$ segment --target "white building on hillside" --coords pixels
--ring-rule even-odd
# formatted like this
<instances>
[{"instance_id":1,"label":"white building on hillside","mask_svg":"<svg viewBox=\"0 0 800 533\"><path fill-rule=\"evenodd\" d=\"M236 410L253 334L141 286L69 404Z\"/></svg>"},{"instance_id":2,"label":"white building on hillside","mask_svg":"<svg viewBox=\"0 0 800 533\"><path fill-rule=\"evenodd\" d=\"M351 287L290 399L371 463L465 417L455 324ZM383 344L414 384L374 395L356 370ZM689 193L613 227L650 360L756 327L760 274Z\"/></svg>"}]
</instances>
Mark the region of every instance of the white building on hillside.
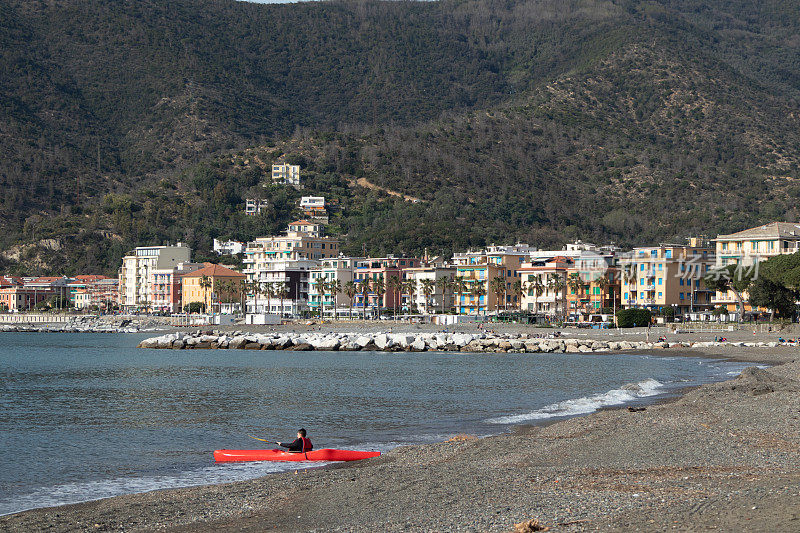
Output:
<instances>
[{"instance_id":1,"label":"white building on hillside","mask_svg":"<svg viewBox=\"0 0 800 533\"><path fill-rule=\"evenodd\" d=\"M283 163L274 163L272 166L272 180L273 184L291 185L296 187L300 186L300 165L291 165Z\"/></svg>"},{"instance_id":2,"label":"white building on hillside","mask_svg":"<svg viewBox=\"0 0 800 533\"><path fill-rule=\"evenodd\" d=\"M221 241L217 239L214 239L213 244L214 251L219 255L236 255L245 252L246 244L242 242L230 240L231 241Z\"/></svg>"}]
</instances>

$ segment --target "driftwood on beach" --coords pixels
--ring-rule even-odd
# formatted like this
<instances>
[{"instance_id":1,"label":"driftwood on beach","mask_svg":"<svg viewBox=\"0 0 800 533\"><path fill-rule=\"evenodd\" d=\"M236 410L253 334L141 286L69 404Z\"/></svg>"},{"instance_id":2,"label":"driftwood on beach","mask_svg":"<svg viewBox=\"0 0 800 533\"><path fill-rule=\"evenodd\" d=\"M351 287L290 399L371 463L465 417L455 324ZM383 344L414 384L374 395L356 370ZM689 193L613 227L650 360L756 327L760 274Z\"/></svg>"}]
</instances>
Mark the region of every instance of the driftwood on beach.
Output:
<instances>
[{"instance_id":1,"label":"driftwood on beach","mask_svg":"<svg viewBox=\"0 0 800 533\"><path fill-rule=\"evenodd\" d=\"M485 333L416 333L276 333L272 334L236 332L226 333L211 331L205 332L199 331L194 333L178 332L146 339L139 343L138 348L161 349L232 349L310 351L384 351L388 352L409 351L415 352L430 351L444 351L500 353L578 353L662 349L677 347L692 348L705 348L715 346L767 347L778 346L777 342L685 342L607 341L587 339L557 338L534 338L524 335L504 335Z\"/></svg>"}]
</instances>

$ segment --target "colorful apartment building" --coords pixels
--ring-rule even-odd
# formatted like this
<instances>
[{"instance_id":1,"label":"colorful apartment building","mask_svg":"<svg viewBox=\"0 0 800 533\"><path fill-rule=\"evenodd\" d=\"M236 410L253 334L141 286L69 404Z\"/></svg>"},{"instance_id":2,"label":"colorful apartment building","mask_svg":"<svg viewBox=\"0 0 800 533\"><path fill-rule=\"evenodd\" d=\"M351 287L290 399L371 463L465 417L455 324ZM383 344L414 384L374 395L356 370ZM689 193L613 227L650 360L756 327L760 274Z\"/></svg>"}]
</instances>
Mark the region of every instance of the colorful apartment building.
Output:
<instances>
[{"instance_id":1,"label":"colorful apartment building","mask_svg":"<svg viewBox=\"0 0 800 533\"><path fill-rule=\"evenodd\" d=\"M0 312L10 312L15 313L29 311L35 309L36 305L52 298L59 293L51 287L45 287L40 284L35 284L32 286L26 286L26 282L32 282L39 278L28 279L6 276L0 279Z\"/></svg>"},{"instance_id":2,"label":"colorful apartment building","mask_svg":"<svg viewBox=\"0 0 800 533\"><path fill-rule=\"evenodd\" d=\"M102 275L79 275L68 285L69 291L69 299L72 306L79 310L90 310L107 311L113 309L118 303L119 296L118 287L118 279L109 277Z\"/></svg>"},{"instance_id":3,"label":"colorful apartment building","mask_svg":"<svg viewBox=\"0 0 800 533\"><path fill-rule=\"evenodd\" d=\"M438 264L424 264L418 267L409 268L404 271L405 278L414 282L416 288L413 296L404 295L404 306L414 308L423 314L434 314L444 312L448 312L453 308L454 302L452 290L452 283L456 274L456 268L448 264L442 263ZM441 279L447 279L448 288L444 288ZM426 296L426 285L430 287L431 294ZM410 297L412 305L408 306Z\"/></svg>"},{"instance_id":4,"label":"colorful apartment building","mask_svg":"<svg viewBox=\"0 0 800 533\"><path fill-rule=\"evenodd\" d=\"M792 254L800 250L800 224L775 222L731 234L718 235L715 241L716 258L714 268L721 268L731 264L739 265L744 273L751 273L757 276L758 264L774 256L785 254ZM737 301L732 291L721 292L717 291L714 295L712 300L715 305L724 307L730 312L736 311ZM745 312L750 311L750 306L745 304ZM748 295L744 294L742 299L746 300Z\"/></svg>"},{"instance_id":5,"label":"colorful apartment building","mask_svg":"<svg viewBox=\"0 0 800 533\"><path fill-rule=\"evenodd\" d=\"M567 306L569 318L578 321L588 321L594 315L602 314L606 310L612 313L620 306L620 289L621 277L616 263L619 257L612 252L592 251L585 251L574 259L574 264L567 269L566 286Z\"/></svg>"},{"instance_id":6,"label":"colorful apartment building","mask_svg":"<svg viewBox=\"0 0 800 533\"><path fill-rule=\"evenodd\" d=\"M211 263L202 263L182 262L174 266L153 269L150 274L152 284L149 305L149 309L154 312L171 313L178 313L182 311L182 276L203 268Z\"/></svg>"},{"instance_id":7,"label":"colorful apartment building","mask_svg":"<svg viewBox=\"0 0 800 533\"><path fill-rule=\"evenodd\" d=\"M312 312L318 312L322 303L326 315L341 314L349 311L351 300L345 293L346 284L355 280L356 265L365 258L338 256L340 257L321 260L319 266L311 270L309 280L309 292L308 305ZM327 288L322 296L318 291L317 285L320 278L327 283L336 282L341 290L335 294Z\"/></svg>"},{"instance_id":8,"label":"colorful apartment building","mask_svg":"<svg viewBox=\"0 0 800 533\"><path fill-rule=\"evenodd\" d=\"M120 304L125 311L145 310L151 308L153 304L153 288L158 284L152 275L156 269L160 272L171 271L180 263L189 263L191 256L191 249L179 242L176 246L157 246L137 247L123 258L123 262L119 272L119 282Z\"/></svg>"},{"instance_id":9,"label":"colorful apartment building","mask_svg":"<svg viewBox=\"0 0 800 533\"><path fill-rule=\"evenodd\" d=\"M222 310L223 304L233 304L238 301L241 293L241 287L240 282L246 280L246 275L239 272L218 264L206 264L204 267L182 275L180 279L182 285L181 296L181 308L185 310L190 303L201 302L207 312L211 312L214 305L219 305L218 309ZM234 306L228 305L228 311Z\"/></svg>"},{"instance_id":10,"label":"colorful apartment building","mask_svg":"<svg viewBox=\"0 0 800 533\"><path fill-rule=\"evenodd\" d=\"M454 255L453 262L456 269L456 281L460 280L467 286L457 294L455 306L459 314L470 314L475 315L488 312L515 310L519 307L519 299L514 290L515 283L521 280L520 268L536 249L526 244L518 244L511 246L502 246L492 245L483 250L471 251ZM492 279L501 279L504 290L500 295L494 289Z\"/></svg>"},{"instance_id":11,"label":"colorful apartment building","mask_svg":"<svg viewBox=\"0 0 800 533\"><path fill-rule=\"evenodd\" d=\"M570 271L574 268L575 258L559 255L548 257L541 256L524 263L520 268L520 274L524 289L522 300L522 309L532 314L549 316L553 317L564 316L567 308L566 280Z\"/></svg>"},{"instance_id":12,"label":"colorful apartment building","mask_svg":"<svg viewBox=\"0 0 800 533\"><path fill-rule=\"evenodd\" d=\"M358 283L368 282L371 286L370 291L366 293L360 293L356 295L355 307L365 314L371 313L376 315L383 309L401 310L403 303L403 290L395 288L390 281L395 278L401 282L406 281L404 272L410 268L418 267L420 263L419 258L413 258L388 256L380 258L367 258L357 262L353 280ZM374 291L375 284L378 280L382 281L385 293L381 296Z\"/></svg>"},{"instance_id":13,"label":"colorful apartment building","mask_svg":"<svg viewBox=\"0 0 800 533\"><path fill-rule=\"evenodd\" d=\"M636 247L630 252L622 254L620 258L621 286L621 308L645 308L657 311L671 306L678 315L693 312L709 311L713 308L713 292L705 288L703 278L714 265L714 250L702 239L692 237L687 245L671 244L664 244L648 247Z\"/></svg>"},{"instance_id":14,"label":"colorful apartment building","mask_svg":"<svg viewBox=\"0 0 800 533\"><path fill-rule=\"evenodd\" d=\"M307 308L310 289L309 282L311 269L318 268L321 260L339 257L339 243L337 239L322 236L321 225L305 220L290 223L285 236L260 237L248 244L245 250L244 273L250 283L257 282L262 287L284 284L288 288L289 296L283 299L273 298L262 299L262 294L250 293L247 298L248 311L260 313L278 313L284 315L297 315Z\"/></svg>"}]
</instances>

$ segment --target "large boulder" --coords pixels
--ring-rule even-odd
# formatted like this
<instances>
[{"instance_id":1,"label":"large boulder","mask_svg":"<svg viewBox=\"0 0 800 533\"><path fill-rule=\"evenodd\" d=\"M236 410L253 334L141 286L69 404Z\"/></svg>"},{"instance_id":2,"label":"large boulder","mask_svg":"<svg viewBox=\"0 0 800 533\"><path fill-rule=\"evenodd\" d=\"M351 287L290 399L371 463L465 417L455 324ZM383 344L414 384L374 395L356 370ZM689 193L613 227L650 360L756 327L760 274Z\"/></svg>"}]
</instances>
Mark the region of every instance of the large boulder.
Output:
<instances>
[{"instance_id":1,"label":"large boulder","mask_svg":"<svg viewBox=\"0 0 800 533\"><path fill-rule=\"evenodd\" d=\"M470 343L473 339L473 335L457 333L452 335L452 343L461 348L465 346Z\"/></svg>"},{"instance_id":2,"label":"large boulder","mask_svg":"<svg viewBox=\"0 0 800 533\"><path fill-rule=\"evenodd\" d=\"M300 343L292 346L287 349L290 351L312 351L315 349L310 344L306 343Z\"/></svg>"},{"instance_id":3,"label":"large boulder","mask_svg":"<svg viewBox=\"0 0 800 533\"><path fill-rule=\"evenodd\" d=\"M377 348L381 350L386 350L392 347L393 341L385 334L379 334L374 337L373 341Z\"/></svg>"},{"instance_id":4,"label":"large boulder","mask_svg":"<svg viewBox=\"0 0 800 533\"><path fill-rule=\"evenodd\" d=\"M421 338L416 338L410 345L411 349L412 349L416 351L423 351L426 349L426 345L425 340Z\"/></svg>"},{"instance_id":5,"label":"large boulder","mask_svg":"<svg viewBox=\"0 0 800 533\"><path fill-rule=\"evenodd\" d=\"M365 336L362 335L357 337L354 342L356 344L362 349L374 341L371 337Z\"/></svg>"},{"instance_id":6,"label":"large boulder","mask_svg":"<svg viewBox=\"0 0 800 533\"><path fill-rule=\"evenodd\" d=\"M150 349L157 348L158 346L158 338L150 338L142 340L137 347L140 348Z\"/></svg>"},{"instance_id":7,"label":"large boulder","mask_svg":"<svg viewBox=\"0 0 800 533\"><path fill-rule=\"evenodd\" d=\"M391 341L392 345L398 345L402 348L406 348L410 346L416 339L413 335L407 334L390 334L389 338Z\"/></svg>"},{"instance_id":8,"label":"large boulder","mask_svg":"<svg viewBox=\"0 0 800 533\"><path fill-rule=\"evenodd\" d=\"M314 344L313 345L316 350L334 351L340 348L340 342L338 338L334 337L329 337L331 338L322 339Z\"/></svg>"},{"instance_id":9,"label":"large boulder","mask_svg":"<svg viewBox=\"0 0 800 533\"><path fill-rule=\"evenodd\" d=\"M242 349L247 343L247 339L243 336L235 336L231 338L228 344L229 349Z\"/></svg>"}]
</instances>

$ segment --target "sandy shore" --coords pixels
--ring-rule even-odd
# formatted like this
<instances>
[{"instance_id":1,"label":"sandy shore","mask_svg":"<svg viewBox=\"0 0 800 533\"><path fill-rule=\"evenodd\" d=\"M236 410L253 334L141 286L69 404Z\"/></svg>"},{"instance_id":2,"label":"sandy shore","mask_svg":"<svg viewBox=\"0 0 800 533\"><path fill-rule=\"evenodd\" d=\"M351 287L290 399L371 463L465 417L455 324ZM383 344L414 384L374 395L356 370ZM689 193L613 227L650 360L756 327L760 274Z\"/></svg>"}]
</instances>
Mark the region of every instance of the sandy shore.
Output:
<instances>
[{"instance_id":1,"label":"sandy shore","mask_svg":"<svg viewBox=\"0 0 800 533\"><path fill-rule=\"evenodd\" d=\"M282 474L231 484L159 491L54 508L36 510L0 518L0 529L10 531L164 530L173 531L513 531L516 524L534 519L553 530L693 531L697 530L800 531L800 360L797 347L743 350L724 346L701 353L684 351L680 354L715 356L780 365L766 370L751 368L732 381L695 388L677 400L649 406L645 411L607 410L542 427L521 427L513 434L481 439L467 437L433 445L398 448L380 458L359 463ZM678 351L668 350L658 354L674 356Z\"/></svg>"}]
</instances>

